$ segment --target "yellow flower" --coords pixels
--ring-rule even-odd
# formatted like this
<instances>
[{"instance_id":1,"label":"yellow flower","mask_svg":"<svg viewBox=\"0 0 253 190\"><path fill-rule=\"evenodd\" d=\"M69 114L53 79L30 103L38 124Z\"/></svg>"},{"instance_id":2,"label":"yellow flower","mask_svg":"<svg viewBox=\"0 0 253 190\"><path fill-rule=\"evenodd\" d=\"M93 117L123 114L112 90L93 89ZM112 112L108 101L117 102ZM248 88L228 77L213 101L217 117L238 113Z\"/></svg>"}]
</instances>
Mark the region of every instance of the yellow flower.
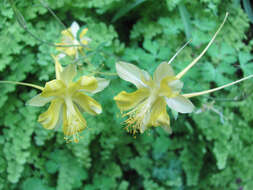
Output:
<instances>
[{"instance_id":1,"label":"yellow flower","mask_svg":"<svg viewBox=\"0 0 253 190\"><path fill-rule=\"evenodd\" d=\"M129 93L122 91L116 96L114 98L120 110L123 111L131 110L123 115L129 118L125 121L127 125L126 129L135 134L137 132L143 132L150 127L162 126L166 131L171 132L170 125L170 119L165 107L167 106L180 113L190 113L194 110L194 106L189 98L213 92L253 77L252 75L220 87L205 91L187 94L182 94L181 92L183 84L180 80L183 75L197 62L206 51L211 44L223 25L227 16L207 46L199 56L195 59L182 71L179 74L175 75L169 63L176 57L174 56L168 63L166 62L161 63L154 72L153 78L145 71L132 64L124 62L120 62L116 63L116 70L120 78L134 84L137 88L136 92ZM175 54L177 55L182 48Z\"/></svg>"},{"instance_id":2,"label":"yellow flower","mask_svg":"<svg viewBox=\"0 0 253 190\"><path fill-rule=\"evenodd\" d=\"M101 105L96 101L92 98L85 94L86 92L94 94L103 90L109 83L109 81L102 78L97 78L93 77L83 76L75 82L72 81L76 74L75 66L71 64L64 68L61 66L57 57L54 57L55 63L56 79L51 81L47 82L44 88L41 88L42 92L27 102L28 105L35 106L43 106L47 103L51 102L48 110L40 115L38 121L42 124L44 128L49 129L53 129L59 127L63 124L63 131L66 136L72 136L75 143L79 141L79 132L85 129L87 124L81 113L83 110L93 115L100 114L102 111Z\"/></svg>"},{"instance_id":3,"label":"yellow flower","mask_svg":"<svg viewBox=\"0 0 253 190\"><path fill-rule=\"evenodd\" d=\"M56 43L57 46L70 46L68 47L56 47L57 50L62 52L69 56L73 56L78 59L79 53L82 53L83 46L88 44L91 39L90 39L87 37L85 37L86 32L87 34L88 28L85 28L80 32L78 40L78 32L80 28L77 22L73 22L70 28L67 29L62 31L61 34L62 34L61 43ZM71 46L72 45L74 46Z\"/></svg>"}]
</instances>

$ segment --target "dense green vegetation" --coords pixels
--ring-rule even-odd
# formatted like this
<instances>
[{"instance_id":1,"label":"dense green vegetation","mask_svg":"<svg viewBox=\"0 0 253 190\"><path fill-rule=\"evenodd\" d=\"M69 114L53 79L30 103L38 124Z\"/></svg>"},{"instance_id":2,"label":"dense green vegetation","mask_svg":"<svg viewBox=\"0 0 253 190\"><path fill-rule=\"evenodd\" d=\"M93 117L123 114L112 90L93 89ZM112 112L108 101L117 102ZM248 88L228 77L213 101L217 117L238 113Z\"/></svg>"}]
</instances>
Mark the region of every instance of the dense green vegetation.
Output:
<instances>
[{"instance_id":1,"label":"dense green vegetation","mask_svg":"<svg viewBox=\"0 0 253 190\"><path fill-rule=\"evenodd\" d=\"M123 190L131 189L160 190L253 190L253 142L252 113L253 101L251 80L209 95L193 98L197 113L178 115L169 111L173 133L169 135L161 128L153 128L143 134L138 134L135 138L124 130L123 119L112 97L122 90L130 92L135 90L134 86L110 73L115 73L115 62L121 60L134 63L151 73L163 61L168 61L183 44L191 38L192 41L175 60L172 65L176 72L180 71L198 55L209 41L224 18L225 13L229 11L229 17L215 42L198 64L185 75L183 80L185 93L204 90L228 83L253 73L253 33L249 18L238 0L202 0L198 1L176 0L48 0L42 1L51 8L46 8L38 1L14 0L16 7L24 17L25 22L20 15L15 15L8 0L3 0L0 5L0 80L6 80L28 82L43 86L49 80L54 79L54 62L50 54L56 54L54 43L59 42L61 32L64 28L50 12L51 9L67 27L74 21L89 28L87 35L92 40L84 62L80 65L80 74L87 74L100 70L96 75L111 80L110 86L94 97L103 105L103 113L97 116L85 115L89 127L81 133L82 137L79 143L66 143L61 129L56 131L44 129L37 121L38 115L47 109L26 106L25 102L36 94L37 90L26 87L7 84L0 84L0 190L18 189L25 190L69 190L74 189L95 190L99 189L108 190L114 189ZM51 44L41 42L26 31L29 31L40 39Z\"/></svg>"}]
</instances>

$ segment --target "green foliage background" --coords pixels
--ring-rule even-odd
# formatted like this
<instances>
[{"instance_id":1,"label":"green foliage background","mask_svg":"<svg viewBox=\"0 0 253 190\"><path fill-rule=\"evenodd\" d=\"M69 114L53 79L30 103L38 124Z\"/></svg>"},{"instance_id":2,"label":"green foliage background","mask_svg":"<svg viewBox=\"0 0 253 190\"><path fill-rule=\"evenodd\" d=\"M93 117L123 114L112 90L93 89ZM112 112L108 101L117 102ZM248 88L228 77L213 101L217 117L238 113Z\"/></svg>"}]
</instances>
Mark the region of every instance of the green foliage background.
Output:
<instances>
[{"instance_id":1,"label":"green foliage background","mask_svg":"<svg viewBox=\"0 0 253 190\"><path fill-rule=\"evenodd\" d=\"M35 90L26 87L0 84L0 190L18 189L25 190L69 190L74 189L93 190L102 189L135 190L139 189L152 190L237 190L253 190L253 137L252 118L253 96L249 96L245 101L225 101L224 98L233 99L252 92L252 80L204 97L193 98L197 110L215 98L214 108L223 114L225 120L221 122L221 116L210 109L198 114L178 115L177 120L170 112L173 134L169 135L160 128L154 128L134 138L123 129L121 114L112 99L120 90L133 91L134 87L115 76L106 75L105 77L111 80L111 86L94 97L103 105L103 113L95 117L87 115L88 129L82 132L82 138L78 144L64 142L62 131L47 131L37 121L38 114L46 109L25 106L25 102L36 94ZM95 52L90 58L93 68L84 65L84 72L102 68L102 72L115 73L115 61L122 60L134 63L152 73L159 63L169 60L180 46L191 38L192 42L176 59L172 64L177 73L203 50L222 21L226 11L230 13L228 21L207 53L194 68L190 70L183 79L185 93L203 90L230 82L253 72L253 34L248 17L237 0L202 0L198 1L174 0L47 0L48 5L68 27L74 20L89 28L88 36L93 39L91 45ZM22 81L43 85L54 77L54 64L50 54L55 53L55 48L41 43L28 34L18 25L8 0L2 0L0 6L0 80ZM53 43L59 41L61 26L45 8L37 1L15 0L16 6L27 20L27 28L42 39Z\"/></svg>"}]
</instances>

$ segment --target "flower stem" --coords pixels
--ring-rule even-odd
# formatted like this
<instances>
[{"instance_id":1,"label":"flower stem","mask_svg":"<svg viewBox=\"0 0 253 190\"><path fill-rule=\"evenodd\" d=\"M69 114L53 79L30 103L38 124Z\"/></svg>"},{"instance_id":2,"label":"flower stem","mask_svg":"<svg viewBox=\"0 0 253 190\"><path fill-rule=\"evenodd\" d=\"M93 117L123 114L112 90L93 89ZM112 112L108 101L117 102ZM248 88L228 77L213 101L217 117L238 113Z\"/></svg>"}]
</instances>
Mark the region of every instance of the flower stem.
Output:
<instances>
[{"instance_id":1,"label":"flower stem","mask_svg":"<svg viewBox=\"0 0 253 190\"><path fill-rule=\"evenodd\" d=\"M0 83L14 84L19 85L27 86L32 87L38 89L42 91L43 89L43 87L36 85L28 83L19 82L13 81L0 81Z\"/></svg>"}]
</instances>

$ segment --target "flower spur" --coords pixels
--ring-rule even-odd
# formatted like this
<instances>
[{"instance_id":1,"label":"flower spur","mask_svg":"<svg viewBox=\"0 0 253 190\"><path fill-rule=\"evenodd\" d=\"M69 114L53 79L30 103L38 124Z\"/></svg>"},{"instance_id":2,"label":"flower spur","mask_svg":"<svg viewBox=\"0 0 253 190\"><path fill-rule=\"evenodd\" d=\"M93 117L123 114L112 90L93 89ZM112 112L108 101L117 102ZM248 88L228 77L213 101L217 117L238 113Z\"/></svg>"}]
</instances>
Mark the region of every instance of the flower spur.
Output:
<instances>
[{"instance_id":1,"label":"flower spur","mask_svg":"<svg viewBox=\"0 0 253 190\"><path fill-rule=\"evenodd\" d=\"M163 127L166 131L171 132L169 115L166 110L166 106L180 113L190 113L194 110L194 106L189 98L202 95L213 92L251 78L253 75L244 78L217 88L212 89L200 92L185 94L181 94L183 84L180 80L189 69L194 66L207 50L212 43L225 22L228 15L227 13L223 22L211 40L201 54L196 58L184 69L176 75L175 74L170 64L178 54L187 44L184 45L171 59L168 63L166 62L161 63L154 72L153 78L145 71L132 64L124 62L120 62L116 63L116 70L120 78L134 84L137 88L136 92L128 93L123 91L113 98L115 99L117 105L122 112L131 110L122 115L129 117L125 122L126 124L126 129L134 134L137 132L143 133L147 128L160 126Z\"/></svg>"}]
</instances>

